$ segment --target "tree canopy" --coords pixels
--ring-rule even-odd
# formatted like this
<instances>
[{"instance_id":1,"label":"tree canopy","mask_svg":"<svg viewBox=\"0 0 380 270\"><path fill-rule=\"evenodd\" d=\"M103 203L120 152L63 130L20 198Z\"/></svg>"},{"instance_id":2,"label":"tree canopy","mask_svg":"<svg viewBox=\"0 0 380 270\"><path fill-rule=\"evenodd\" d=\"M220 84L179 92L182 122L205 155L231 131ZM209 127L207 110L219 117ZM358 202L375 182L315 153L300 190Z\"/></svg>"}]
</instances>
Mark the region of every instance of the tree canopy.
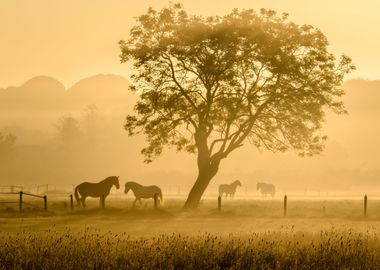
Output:
<instances>
[{"instance_id":1,"label":"tree canopy","mask_svg":"<svg viewBox=\"0 0 380 270\"><path fill-rule=\"evenodd\" d=\"M253 10L235 11L223 17L213 17L189 16L179 4L158 12L150 8L148 13L137 18L139 23L131 31L129 40L120 42L122 63L133 59L136 72L134 76L134 88L141 93L141 99L136 106L137 116L128 116L126 128L131 134L142 129L148 137L149 146L142 151L149 159L160 154L164 145L175 145L179 151L183 149L192 152L196 149L194 137L196 129L203 128L211 139L208 145L210 153L221 153L225 155L241 145L246 139L258 147L264 147L273 151L283 151L291 148L301 155L311 155L322 151L322 138L318 132L325 115L324 109L328 108L337 113L345 112L343 104L339 98L345 93L339 88L345 74L354 69L348 56L342 56L339 62L335 61L335 57L327 51L328 41L320 31L308 25L299 26L287 20L288 15L276 16L275 11L263 10L257 15Z\"/></svg>"},{"instance_id":2,"label":"tree canopy","mask_svg":"<svg viewBox=\"0 0 380 270\"><path fill-rule=\"evenodd\" d=\"M140 94L140 99L135 108L137 115L128 115L125 127L130 135L142 132L146 135L148 145L142 150L147 162L160 155L165 145L174 146L178 149L198 153L198 166L217 164L234 150L248 142L259 148L264 148L274 152L280 152L292 149L301 156L319 154L323 149L323 142L326 137L320 133L326 110L330 109L336 113L346 113L340 97L345 93L340 87L345 75L354 69L350 58L344 55L338 59L328 51L328 41L321 31L309 25L298 25L288 20L288 14L277 15L275 11L262 9L258 14L252 10L235 10L224 16L205 17L196 15L189 15L179 3L158 11L150 8L147 13L137 18L137 24L131 29L129 39L120 41L121 62L132 61L134 70L132 88Z\"/></svg>"}]
</instances>

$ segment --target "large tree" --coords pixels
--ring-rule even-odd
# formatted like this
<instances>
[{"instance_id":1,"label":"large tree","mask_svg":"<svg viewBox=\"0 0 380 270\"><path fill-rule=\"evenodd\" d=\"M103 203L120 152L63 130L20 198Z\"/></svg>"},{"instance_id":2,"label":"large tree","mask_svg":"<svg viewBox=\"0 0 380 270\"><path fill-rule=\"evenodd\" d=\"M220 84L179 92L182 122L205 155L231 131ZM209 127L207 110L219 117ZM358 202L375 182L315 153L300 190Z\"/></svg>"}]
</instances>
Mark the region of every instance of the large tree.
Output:
<instances>
[{"instance_id":1,"label":"large tree","mask_svg":"<svg viewBox=\"0 0 380 270\"><path fill-rule=\"evenodd\" d=\"M233 151L247 143L276 152L281 152L291 149L301 156L319 154L323 149L323 142L326 137L320 132L327 108L339 114L345 112L341 97L345 92L339 88L346 73L354 69L350 59L344 55L338 60L328 50L328 41L321 31L309 25L300 26L288 20L288 14L277 15L275 11L262 9L258 15L252 10L234 10L229 14L222 17L206 17L187 14L179 3L158 11L150 8L147 13L138 17L136 25L131 29L129 39L120 41L121 62L132 62L134 71L132 89L140 95L140 99L135 107L136 115L128 115L125 127L131 136L137 133L145 133L148 144L142 151L148 163L161 154L164 146L168 145L197 155L198 175L185 203L185 208L196 208L207 186L218 171L220 163Z\"/></svg>"}]
</instances>

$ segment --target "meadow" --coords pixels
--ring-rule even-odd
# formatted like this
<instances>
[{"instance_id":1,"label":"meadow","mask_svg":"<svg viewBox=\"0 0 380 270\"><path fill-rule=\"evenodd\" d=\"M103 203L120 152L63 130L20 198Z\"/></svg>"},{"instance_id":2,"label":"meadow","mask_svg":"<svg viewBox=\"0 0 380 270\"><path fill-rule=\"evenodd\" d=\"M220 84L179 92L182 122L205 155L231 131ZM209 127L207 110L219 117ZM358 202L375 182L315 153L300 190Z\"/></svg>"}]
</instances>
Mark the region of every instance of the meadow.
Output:
<instances>
[{"instance_id":1,"label":"meadow","mask_svg":"<svg viewBox=\"0 0 380 270\"><path fill-rule=\"evenodd\" d=\"M82 209L75 207L74 211L63 207L66 199L58 197L50 201L48 211L26 208L20 213L17 208L7 207L0 210L0 269L252 269L367 269L380 268L380 201L369 200L368 217L363 217L363 202L359 200L299 200L288 198L288 215L283 218L283 203L281 199L255 199L237 198L232 201L223 201L222 211L218 212L215 198L208 198L203 200L198 211L185 212L181 211L184 198L167 198L164 205L154 211L152 201L146 201L142 207L131 209L132 199L116 196L108 200L106 209L100 209L97 199L88 200L88 209Z\"/></svg>"}]
</instances>

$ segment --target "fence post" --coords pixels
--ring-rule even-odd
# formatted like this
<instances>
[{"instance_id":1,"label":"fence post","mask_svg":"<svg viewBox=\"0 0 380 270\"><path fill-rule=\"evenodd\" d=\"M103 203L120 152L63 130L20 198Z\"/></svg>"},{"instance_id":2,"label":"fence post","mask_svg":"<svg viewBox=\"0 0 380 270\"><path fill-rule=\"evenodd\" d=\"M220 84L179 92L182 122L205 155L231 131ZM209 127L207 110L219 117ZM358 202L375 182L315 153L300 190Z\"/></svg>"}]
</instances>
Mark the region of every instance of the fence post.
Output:
<instances>
[{"instance_id":1,"label":"fence post","mask_svg":"<svg viewBox=\"0 0 380 270\"><path fill-rule=\"evenodd\" d=\"M20 191L19 196L19 207L20 213L22 210L22 197L23 193L24 192Z\"/></svg>"},{"instance_id":2,"label":"fence post","mask_svg":"<svg viewBox=\"0 0 380 270\"><path fill-rule=\"evenodd\" d=\"M218 211L221 212L221 196L218 196Z\"/></svg>"},{"instance_id":3,"label":"fence post","mask_svg":"<svg viewBox=\"0 0 380 270\"><path fill-rule=\"evenodd\" d=\"M44 210L47 211L47 197L45 194L43 198L44 200Z\"/></svg>"},{"instance_id":4,"label":"fence post","mask_svg":"<svg viewBox=\"0 0 380 270\"><path fill-rule=\"evenodd\" d=\"M287 195L285 195L284 198L284 217L286 217L287 213Z\"/></svg>"},{"instance_id":5,"label":"fence post","mask_svg":"<svg viewBox=\"0 0 380 270\"><path fill-rule=\"evenodd\" d=\"M158 206L158 195L156 192L154 195L154 209L157 210Z\"/></svg>"},{"instance_id":6,"label":"fence post","mask_svg":"<svg viewBox=\"0 0 380 270\"><path fill-rule=\"evenodd\" d=\"M364 198L364 217L368 216L367 215L367 195L365 195Z\"/></svg>"},{"instance_id":7,"label":"fence post","mask_svg":"<svg viewBox=\"0 0 380 270\"><path fill-rule=\"evenodd\" d=\"M326 201L323 201L323 205L322 209L324 216L326 213Z\"/></svg>"},{"instance_id":8,"label":"fence post","mask_svg":"<svg viewBox=\"0 0 380 270\"><path fill-rule=\"evenodd\" d=\"M70 207L72 211L74 209L73 200L73 196L74 195L70 194Z\"/></svg>"}]
</instances>

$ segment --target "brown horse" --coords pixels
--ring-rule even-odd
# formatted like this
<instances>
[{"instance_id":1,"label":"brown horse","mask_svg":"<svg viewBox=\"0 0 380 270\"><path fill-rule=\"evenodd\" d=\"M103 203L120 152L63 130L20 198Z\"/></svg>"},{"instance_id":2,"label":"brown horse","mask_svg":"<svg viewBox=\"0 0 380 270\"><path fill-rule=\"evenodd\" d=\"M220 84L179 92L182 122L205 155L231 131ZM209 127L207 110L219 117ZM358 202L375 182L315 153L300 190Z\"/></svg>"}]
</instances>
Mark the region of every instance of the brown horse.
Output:
<instances>
[{"instance_id":1,"label":"brown horse","mask_svg":"<svg viewBox=\"0 0 380 270\"><path fill-rule=\"evenodd\" d=\"M261 189L261 193L264 197L265 196L268 194L274 197L275 195L276 190L274 185L273 184L269 184L261 182L258 182L257 185L257 190Z\"/></svg>"},{"instance_id":2,"label":"brown horse","mask_svg":"<svg viewBox=\"0 0 380 270\"><path fill-rule=\"evenodd\" d=\"M118 190L119 188L119 177L114 176L110 176L103 180L98 183L96 183L84 182L75 187L75 191L74 194L78 205L82 205L84 207L86 206L85 201L87 197L99 197L100 199L100 203L103 207L105 204L105 198L108 196L113 185L115 185ZM78 197L80 193L81 197Z\"/></svg>"}]
</instances>

